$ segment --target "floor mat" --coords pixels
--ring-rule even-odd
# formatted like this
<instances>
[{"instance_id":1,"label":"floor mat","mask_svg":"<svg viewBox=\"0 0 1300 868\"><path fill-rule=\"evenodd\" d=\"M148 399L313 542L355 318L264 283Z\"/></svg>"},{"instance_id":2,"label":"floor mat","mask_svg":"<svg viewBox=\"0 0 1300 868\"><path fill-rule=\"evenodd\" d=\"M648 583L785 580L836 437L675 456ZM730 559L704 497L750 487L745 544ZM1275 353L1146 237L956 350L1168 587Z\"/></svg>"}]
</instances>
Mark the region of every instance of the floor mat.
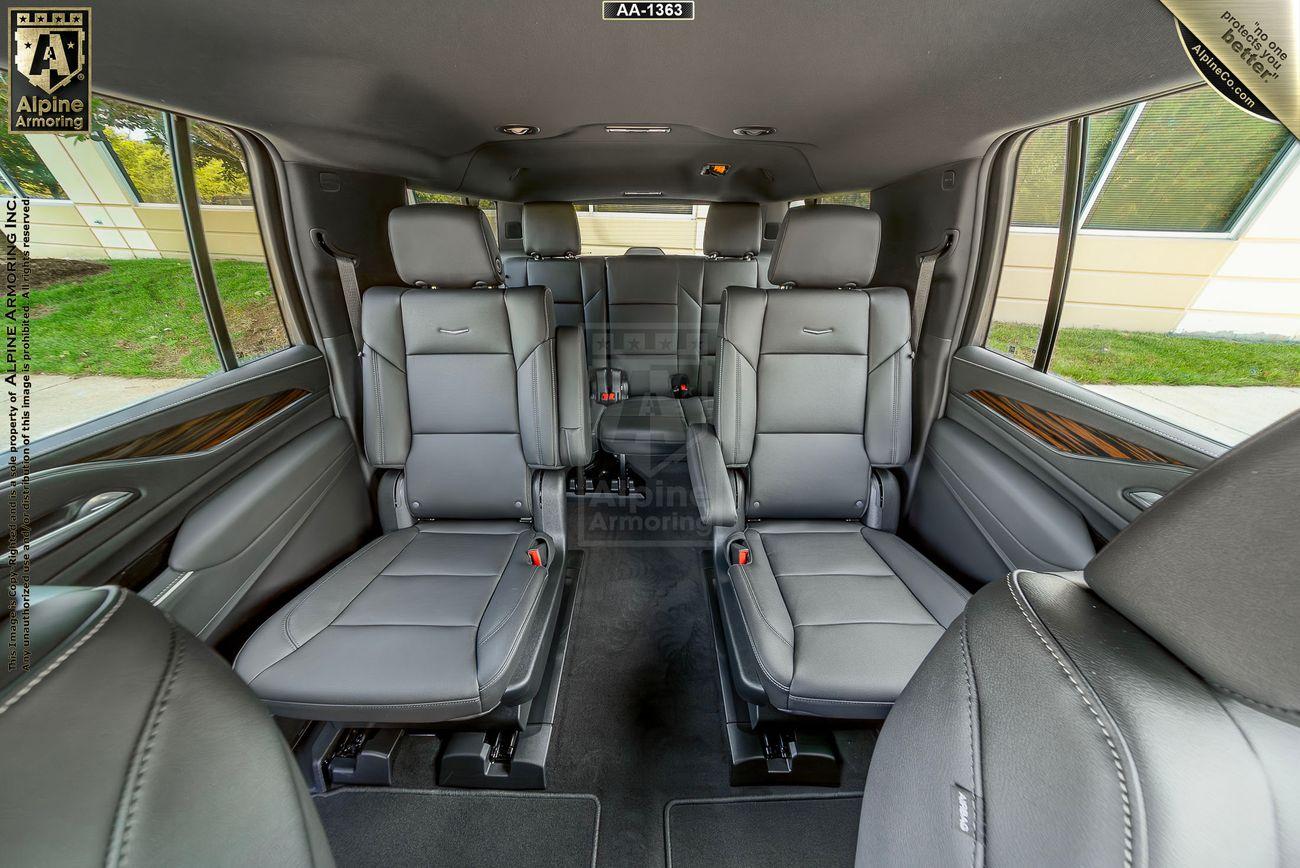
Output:
<instances>
[{"instance_id":1,"label":"floor mat","mask_svg":"<svg viewBox=\"0 0 1300 868\"><path fill-rule=\"evenodd\" d=\"M812 865L853 868L861 802L861 796L848 794L675 800L665 808L665 845L668 868L726 868L732 866L751 868L777 868Z\"/></svg>"},{"instance_id":2,"label":"floor mat","mask_svg":"<svg viewBox=\"0 0 1300 868\"><path fill-rule=\"evenodd\" d=\"M596 863L601 805L595 796L487 791L345 788L314 798L338 866L458 866L509 865L513 868L563 866L590 868Z\"/></svg>"}]
</instances>

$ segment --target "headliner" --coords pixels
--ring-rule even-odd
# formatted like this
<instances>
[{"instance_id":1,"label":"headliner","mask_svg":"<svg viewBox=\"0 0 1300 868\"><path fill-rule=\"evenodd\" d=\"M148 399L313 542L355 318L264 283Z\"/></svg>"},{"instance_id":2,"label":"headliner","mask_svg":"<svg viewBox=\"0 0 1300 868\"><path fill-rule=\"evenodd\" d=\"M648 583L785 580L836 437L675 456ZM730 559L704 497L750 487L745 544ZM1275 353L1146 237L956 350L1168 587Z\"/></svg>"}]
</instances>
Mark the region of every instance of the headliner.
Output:
<instances>
[{"instance_id":1,"label":"headliner","mask_svg":"<svg viewBox=\"0 0 1300 868\"><path fill-rule=\"evenodd\" d=\"M628 189L663 190L665 198L771 200L874 187L944 163L981 156L1002 133L1176 88L1196 77L1178 42L1173 18L1157 0L984 0L976 2L821 0L698 0L695 22L601 22L598 0L424 0L311 2L136 0L95 4L93 82L106 92L264 133L288 160L403 176L431 189L513 200L618 197ZM603 132L605 123L664 123L675 127L664 136L616 136ZM543 132L535 139L509 139L493 129L504 123L536 124ZM745 123L777 127L775 137L739 141L729 130ZM732 162L739 169L723 182L698 175L704 161Z\"/></svg>"}]
</instances>

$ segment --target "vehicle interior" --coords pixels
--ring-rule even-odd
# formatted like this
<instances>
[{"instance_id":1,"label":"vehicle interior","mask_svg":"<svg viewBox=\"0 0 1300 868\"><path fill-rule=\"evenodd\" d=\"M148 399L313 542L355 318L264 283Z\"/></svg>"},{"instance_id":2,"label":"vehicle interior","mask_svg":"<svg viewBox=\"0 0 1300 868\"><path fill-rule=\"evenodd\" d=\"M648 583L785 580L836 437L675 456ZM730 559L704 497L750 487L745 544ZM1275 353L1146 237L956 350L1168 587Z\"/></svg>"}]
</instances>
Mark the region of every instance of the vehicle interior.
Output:
<instances>
[{"instance_id":1,"label":"vehicle interior","mask_svg":"<svg viewBox=\"0 0 1300 868\"><path fill-rule=\"evenodd\" d=\"M1248 115L1203 86L1162 3L697 3L691 21L602 21L595 2L195 3L138 0L93 6L95 136L6 135L0 186L29 213L31 237L6 254L30 277L31 431L3 484L24 553L10 558L9 667L0 677L0 732L10 747L0 824L12 864L763 866L1300 864L1300 147L1287 128Z\"/></svg>"}]
</instances>

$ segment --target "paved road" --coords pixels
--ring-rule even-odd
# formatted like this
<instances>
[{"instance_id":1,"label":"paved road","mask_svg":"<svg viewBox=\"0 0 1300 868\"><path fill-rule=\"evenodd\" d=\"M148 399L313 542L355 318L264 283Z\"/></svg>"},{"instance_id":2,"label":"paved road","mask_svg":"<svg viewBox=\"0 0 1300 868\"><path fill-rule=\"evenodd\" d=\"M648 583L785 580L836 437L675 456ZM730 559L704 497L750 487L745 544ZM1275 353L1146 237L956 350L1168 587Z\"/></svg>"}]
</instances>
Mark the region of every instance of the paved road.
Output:
<instances>
[{"instance_id":1,"label":"paved road","mask_svg":"<svg viewBox=\"0 0 1300 868\"><path fill-rule=\"evenodd\" d=\"M1300 409L1300 388L1262 387L1151 386L1087 386L1092 390L1231 446L1285 414ZM72 377L56 375L35 375L34 380L33 405L34 438L56 432L194 381L189 379L144 379L109 377Z\"/></svg>"}]
</instances>

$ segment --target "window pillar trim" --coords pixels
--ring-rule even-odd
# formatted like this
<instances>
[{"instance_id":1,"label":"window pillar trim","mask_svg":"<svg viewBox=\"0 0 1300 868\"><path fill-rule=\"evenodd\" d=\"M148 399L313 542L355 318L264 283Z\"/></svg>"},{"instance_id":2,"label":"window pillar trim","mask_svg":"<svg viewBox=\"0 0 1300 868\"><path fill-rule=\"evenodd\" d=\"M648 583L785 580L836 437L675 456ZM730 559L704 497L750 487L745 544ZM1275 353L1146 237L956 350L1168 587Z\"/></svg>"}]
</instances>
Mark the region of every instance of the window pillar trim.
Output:
<instances>
[{"instance_id":1,"label":"window pillar trim","mask_svg":"<svg viewBox=\"0 0 1300 868\"><path fill-rule=\"evenodd\" d=\"M228 371L238 367L238 361L222 306L202 224L201 205L193 173L193 159L188 121L186 117L165 111L165 130L172 159L178 197L191 256L191 264L210 333L223 370Z\"/></svg>"},{"instance_id":2,"label":"window pillar trim","mask_svg":"<svg viewBox=\"0 0 1300 868\"><path fill-rule=\"evenodd\" d=\"M1053 271L1043 323L1034 359L1034 370L1047 372L1061 322L1077 233L1081 217L1088 122L1088 117L1070 120L1067 130L1065 176L1064 182L1058 236Z\"/></svg>"}]
</instances>

